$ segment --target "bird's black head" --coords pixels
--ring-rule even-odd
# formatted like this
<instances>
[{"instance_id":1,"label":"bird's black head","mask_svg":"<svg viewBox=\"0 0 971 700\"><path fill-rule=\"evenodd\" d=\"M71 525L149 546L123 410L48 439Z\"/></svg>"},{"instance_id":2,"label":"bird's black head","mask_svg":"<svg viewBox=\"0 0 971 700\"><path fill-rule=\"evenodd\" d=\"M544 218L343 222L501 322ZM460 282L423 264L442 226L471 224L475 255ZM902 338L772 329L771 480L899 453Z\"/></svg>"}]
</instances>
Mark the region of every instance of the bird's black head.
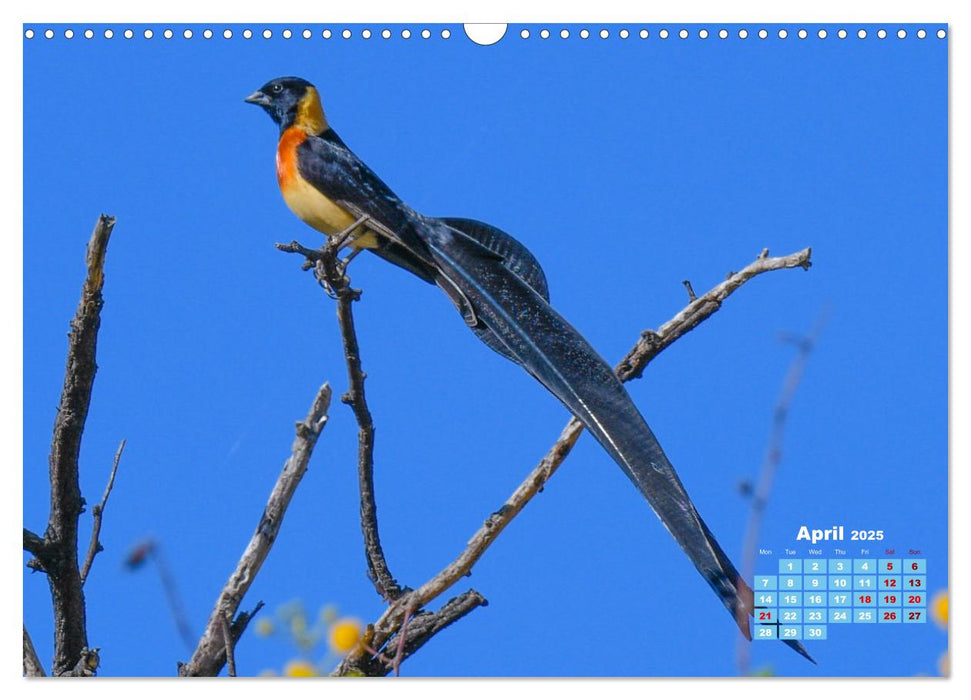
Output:
<instances>
[{"instance_id":1,"label":"bird's black head","mask_svg":"<svg viewBox=\"0 0 971 700\"><path fill-rule=\"evenodd\" d=\"M309 132L320 133L327 128L318 92L312 84L302 78L294 77L281 77L270 81L244 100L249 103L261 106L280 127L281 131L293 126L298 126Z\"/></svg>"}]
</instances>

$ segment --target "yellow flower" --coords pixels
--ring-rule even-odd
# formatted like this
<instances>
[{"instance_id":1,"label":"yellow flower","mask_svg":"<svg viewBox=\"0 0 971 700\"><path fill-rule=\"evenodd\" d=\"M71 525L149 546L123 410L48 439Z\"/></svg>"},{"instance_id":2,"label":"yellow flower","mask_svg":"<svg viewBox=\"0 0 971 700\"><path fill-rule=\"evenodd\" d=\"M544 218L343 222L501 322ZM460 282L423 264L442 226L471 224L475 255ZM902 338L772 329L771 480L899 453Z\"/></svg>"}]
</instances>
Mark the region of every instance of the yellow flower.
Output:
<instances>
[{"instance_id":1,"label":"yellow flower","mask_svg":"<svg viewBox=\"0 0 971 700\"><path fill-rule=\"evenodd\" d=\"M274 631L274 625L272 619L265 617L261 617L256 624L256 633L258 636L265 637L271 635Z\"/></svg>"},{"instance_id":2,"label":"yellow flower","mask_svg":"<svg viewBox=\"0 0 971 700\"><path fill-rule=\"evenodd\" d=\"M334 623L330 628L328 641L331 649L335 654L344 655L355 649L360 642L362 633L361 624L359 620L352 618L342 618Z\"/></svg>"},{"instance_id":3,"label":"yellow flower","mask_svg":"<svg viewBox=\"0 0 971 700\"><path fill-rule=\"evenodd\" d=\"M282 674L287 677L312 677L318 675L314 666L308 661L300 659L296 659L287 663Z\"/></svg>"},{"instance_id":4,"label":"yellow flower","mask_svg":"<svg viewBox=\"0 0 971 700\"><path fill-rule=\"evenodd\" d=\"M948 625L949 613L949 598L947 590L942 590L935 594L930 604L930 614L933 620L941 627L946 629Z\"/></svg>"}]
</instances>

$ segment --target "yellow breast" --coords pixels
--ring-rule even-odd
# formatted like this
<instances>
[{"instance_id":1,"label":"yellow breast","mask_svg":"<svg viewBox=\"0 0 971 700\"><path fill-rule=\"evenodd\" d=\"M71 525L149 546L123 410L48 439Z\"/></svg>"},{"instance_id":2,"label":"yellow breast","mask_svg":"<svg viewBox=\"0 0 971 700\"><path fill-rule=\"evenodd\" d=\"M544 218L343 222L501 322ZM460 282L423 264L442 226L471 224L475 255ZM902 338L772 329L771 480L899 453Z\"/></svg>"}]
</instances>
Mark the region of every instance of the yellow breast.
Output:
<instances>
[{"instance_id":1,"label":"yellow breast","mask_svg":"<svg viewBox=\"0 0 971 700\"><path fill-rule=\"evenodd\" d=\"M284 200L293 213L306 223L317 230L329 235L343 231L356 221L355 217L323 194L301 176L297 166L297 147L305 141L307 135L301 128L292 127L284 132L279 141L276 160L278 181ZM377 240L373 232L367 231L362 227L361 231L350 244L354 247L376 248Z\"/></svg>"}]
</instances>

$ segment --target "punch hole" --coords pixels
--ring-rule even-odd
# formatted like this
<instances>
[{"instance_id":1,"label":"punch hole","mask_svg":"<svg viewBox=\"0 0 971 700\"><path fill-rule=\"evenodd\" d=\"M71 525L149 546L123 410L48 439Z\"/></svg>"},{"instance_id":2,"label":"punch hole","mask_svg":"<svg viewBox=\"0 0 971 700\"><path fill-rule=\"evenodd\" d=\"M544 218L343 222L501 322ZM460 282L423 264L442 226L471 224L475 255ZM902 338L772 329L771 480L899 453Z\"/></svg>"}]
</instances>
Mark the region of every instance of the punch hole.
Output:
<instances>
[{"instance_id":1,"label":"punch hole","mask_svg":"<svg viewBox=\"0 0 971 700\"><path fill-rule=\"evenodd\" d=\"M33 39L35 34L33 30L31 29L26 29L24 35L26 39Z\"/></svg>"},{"instance_id":2,"label":"punch hole","mask_svg":"<svg viewBox=\"0 0 971 700\"><path fill-rule=\"evenodd\" d=\"M64 37L67 39L72 39L74 36L74 31L70 29L66 29L64 33Z\"/></svg>"},{"instance_id":3,"label":"punch hole","mask_svg":"<svg viewBox=\"0 0 971 700\"><path fill-rule=\"evenodd\" d=\"M609 36L609 31L606 29L602 29L600 32L600 38L603 39L607 39Z\"/></svg>"},{"instance_id":4,"label":"punch hole","mask_svg":"<svg viewBox=\"0 0 971 700\"><path fill-rule=\"evenodd\" d=\"M728 31L725 29L721 29L718 33L719 38L725 40L723 39L727 39L728 35Z\"/></svg>"},{"instance_id":5,"label":"punch hole","mask_svg":"<svg viewBox=\"0 0 971 700\"><path fill-rule=\"evenodd\" d=\"M649 36L649 30L645 29L641 29L643 30L640 30L639 35L641 39L647 39Z\"/></svg>"},{"instance_id":6,"label":"punch hole","mask_svg":"<svg viewBox=\"0 0 971 700\"><path fill-rule=\"evenodd\" d=\"M467 23L463 25L466 36L475 43L482 46L486 46L493 45L500 41L505 35L508 25L504 24ZM527 30L523 30L526 35L521 34L522 38L528 38L529 34Z\"/></svg>"},{"instance_id":7,"label":"punch hole","mask_svg":"<svg viewBox=\"0 0 971 700\"><path fill-rule=\"evenodd\" d=\"M132 39L134 35L134 31L130 29L126 29L123 34L124 38L127 39Z\"/></svg>"},{"instance_id":8,"label":"punch hole","mask_svg":"<svg viewBox=\"0 0 971 700\"><path fill-rule=\"evenodd\" d=\"M301 34L302 37L306 40L308 40L312 38L312 31L309 29L304 29Z\"/></svg>"},{"instance_id":9,"label":"punch hole","mask_svg":"<svg viewBox=\"0 0 971 700\"><path fill-rule=\"evenodd\" d=\"M778 37L781 39L786 39L788 36L788 31L785 29L780 29L778 32Z\"/></svg>"},{"instance_id":10,"label":"punch hole","mask_svg":"<svg viewBox=\"0 0 971 700\"><path fill-rule=\"evenodd\" d=\"M352 33L350 29L344 29L341 34L342 38L346 40L350 39L352 35Z\"/></svg>"},{"instance_id":11,"label":"punch hole","mask_svg":"<svg viewBox=\"0 0 971 700\"><path fill-rule=\"evenodd\" d=\"M765 29L760 29L758 33L758 37L763 40L767 39L768 35L768 31Z\"/></svg>"},{"instance_id":12,"label":"punch hole","mask_svg":"<svg viewBox=\"0 0 971 700\"><path fill-rule=\"evenodd\" d=\"M619 35L621 39L627 39L629 36L629 32L627 29L624 29L620 30Z\"/></svg>"},{"instance_id":13,"label":"punch hole","mask_svg":"<svg viewBox=\"0 0 971 700\"><path fill-rule=\"evenodd\" d=\"M233 35L232 31L230 29L226 29L223 31L223 35L224 39L231 39Z\"/></svg>"},{"instance_id":14,"label":"punch hole","mask_svg":"<svg viewBox=\"0 0 971 700\"><path fill-rule=\"evenodd\" d=\"M266 39L270 39L272 36L272 31L268 29L265 29L262 33L263 38Z\"/></svg>"},{"instance_id":15,"label":"punch hole","mask_svg":"<svg viewBox=\"0 0 971 700\"><path fill-rule=\"evenodd\" d=\"M685 39L689 38L689 33L687 29L683 29L679 31L679 37L684 40Z\"/></svg>"},{"instance_id":16,"label":"punch hole","mask_svg":"<svg viewBox=\"0 0 971 700\"><path fill-rule=\"evenodd\" d=\"M581 39L588 39L590 35L589 30L584 28L580 31L579 35Z\"/></svg>"},{"instance_id":17,"label":"punch hole","mask_svg":"<svg viewBox=\"0 0 971 700\"><path fill-rule=\"evenodd\" d=\"M388 29L384 29L381 33L382 38L386 40L391 38L391 31Z\"/></svg>"},{"instance_id":18,"label":"punch hole","mask_svg":"<svg viewBox=\"0 0 971 700\"><path fill-rule=\"evenodd\" d=\"M661 29L658 34L661 39L667 39L669 35L669 33L667 29Z\"/></svg>"},{"instance_id":19,"label":"punch hole","mask_svg":"<svg viewBox=\"0 0 971 700\"><path fill-rule=\"evenodd\" d=\"M877 33L878 38L882 39L886 39L887 33L885 29L879 29Z\"/></svg>"},{"instance_id":20,"label":"punch hole","mask_svg":"<svg viewBox=\"0 0 971 700\"><path fill-rule=\"evenodd\" d=\"M899 39L905 39L907 35L907 31L903 29L899 29L901 30L898 30L897 35Z\"/></svg>"},{"instance_id":21,"label":"punch hole","mask_svg":"<svg viewBox=\"0 0 971 700\"><path fill-rule=\"evenodd\" d=\"M173 38L174 34L172 30L170 29L165 29L163 32L163 36L165 39L169 39Z\"/></svg>"},{"instance_id":22,"label":"punch hole","mask_svg":"<svg viewBox=\"0 0 971 700\"><path fill-rule=\"evenodd\" d=\"M113 38L114 34L113 30L109 29L105 29L104 32L104 38L109 39Z\"/></svg>"},{"instance_id":23,"label":"punch hole","mask_svg":"<svg viewBox=\"0 0 971 700\"><path fill-rule=\"evenodd\" d=\"M330 29L324 29L321 34L322 38L326 39L330 39L332 37L332 33Z\"/></svg>"},{"instance_id":24,"label":"punch hole","mask_svg":"<svg viewBox=\"0 0 971 700\"><path fill-rule=\"evenodd\" d=\"M247 28L243 30L242 35L245 39L251 39L253 35L253 31Z\"/></svg>"},{"instance_id":25,"label":"punch hole","mask_svg":"<svg viewBox=\"0 0 971 700\"><path fill-rule=\"evenodd\" d=\"M845 29L841 29L837 32L837 36L841 39L846 39L847 37L847 32Z\"/></svg>"},{"instance_id":26,"label":"punch hole","mask_svg":"<svg viewBox=\"0 0 971 700\"><path fill-rule=\"evenodd\" d=\"M566 29L562 29L560 33L560 37L563 39L568 39L570 35L569 31Z\"/></svg>"},{"instance_id":27,"label":"punch hole","mask_svg":"<svg viewBox=\"0 0 971 700\"><path fill-rule=\"evenodd\" d=\"M55 36L53 30L49 29L45 31L44 35L46 39L51 39Z\"/></svg>"},{"instance_id":28,"label":"punch hole","mask_svg":"<svg viewBox=\"0 0 971 700\"><path fill-rule=\"evenodd\" d=\"M207 28L203 32L203 37L208 40L212 38L213 36L213 32L212 30Z\"/></svg>"},{"instance_id":29,"label":"punch hole","mask_svg":"<svg viewBox=\"0 0 971 700\"><path fill-rule=\"evenodd\" d=\"M154 33L151 29L148 29L144 30L143 35L145 39L151 39L154 37Z\"/></svg>"},{"instance_id":30,"label":"punch hole","mask_svg":"<svg viewBox=\"0 0 971 700\"><path fill-rule=\"evenodd\" d=\"M289 40L293 36L292 32L289 28L282 30L282 37L287 40Z\"/></svg>"},{"instance_id":31,"label":"punch hole","mask_svg":"<svg viewBox=\"0 0 971 700\"><path fill-rule=\"evenodd\" d=\"M805 39L808 37L808 33L806 29L801 29L798 31L798 35L799 39Z\"/></svg>"},{"instance_id":32,"label":"punch hole","mask_svg":"<svg viewBox=\"0 0 971 700\"><path fill-rule=\"evenodd\" d=\"M545 40L546 39L550 38L550 33L548 29L544 29L540 31L540 37Z\"/></svg>"},{"instance_id":33,"label":"punch hole","mask_svg":"<svg viewBox=\"0 0 971 700\"><path fill-rule=\"evenodd\" d=\"M945 30L944 29L940 29L937 33L937 37L940 39L944 39L945 38L947 34Z\"/></svg>"},{"instance_id":34,"label":"punch hole","mask_svg":"<svg viewBox=\"0 0 971 700\"><path fill-rule=\"evenodd\" d=\"M917 35L918 39L922 39L926 38L927 33L924 29L920 29L919 31L918 29Z\"/></svg>"},{"instance_id":35,"label":"punch hole","mask_svg":"<svg viewBox=\"0 0 971 700\"><path fill-rule=\"evenodd\" d=\"M84 31L84 35L85 39L92 39L94 35L94 34L93 30L89 29L88 29Z\"/></svg>"},{"instance_id":36,"label":"punch hole","mask_svg":"<svg viewBox=\"0 0 971 700\"><path fill-rule=\"evenodd\" d=\"M819 39L826 39L827 37L827 33L825 29L822 29L818 30L817 35Z\"/></svg>"},{"instance_id":37,"label":"punch hole","mask_svg":"<svg viewBox=\"0 0 971 700\"><path fill-rule=\"evenodd\" d=\"M443 28L445 29L442 29L441 34L442 39L449 39L451 35L451 31L447 28Z\"/></svg>"},{"instance_id":38,"label":"punch hole","mask_svg":"<svg viewBox=\"0 0 971 700\"><path fill-rule=\"evenodd\" d=\"M363 29L361 34L364 39L370 39L372 35L372 34L371 30L367 29Z\"/></svg>"},{"instance_id":39,"label":"punch hole","mask_svg":"<svg viewBox=\"0 0 971 700\"><path fill-rule=\"evenodd\" d=\"M748 31L744 28L739 30L738 34L739 38L745 40L748 36Z\"/></svg>"},{"instance_id":40,"label":"punch hole","mask_svg":"<svg viewBox=\"0 0 971 700\"><path fill-rule=\"evenodd\" d=\"M407 29L403 29L401 33L402 38L407 39L411 38L411 31Z\"/></svg>"},{"instance_id":41,"label":"punch hole","mask_svg":"<svg viewBox=\"0 0 971 700\"><path fill-rule=\"evenodd\" d=\"M709 34L708 30L706 29L700 29L698 33L699 38L703 39L703 40L708 38Z\"/></svg>"},{"instance_id":42,"label":"punch hole","mask_svg":"<svg viewBox=\"0 0 971 700\"><path fill-rule=\"evenodd\" d=\"M528 39L530 35L530 33L528 29L525 29L521 30L520 35L522 39Z\"/></svg>"},{"instance_id":43,"label":"punch hole","mask_svg":"<svg viewBox=\"0 0 971 700\"><path fill-rule=\"evenodd\" d=\"M864 39L867 37L867 33L865 29L860 29L857 34L860 39Z\"/></svg>"},{"instance_id":44,"label":"punch hole","mask_svg":"<svg viewBox=\"0 0 971 700\"><path fill-rule=\"evenodd\" d=\"M191 39L193 35L191 29L186 28L183 32L183 37L186 39Z\"/></svg>"}]
</instances>

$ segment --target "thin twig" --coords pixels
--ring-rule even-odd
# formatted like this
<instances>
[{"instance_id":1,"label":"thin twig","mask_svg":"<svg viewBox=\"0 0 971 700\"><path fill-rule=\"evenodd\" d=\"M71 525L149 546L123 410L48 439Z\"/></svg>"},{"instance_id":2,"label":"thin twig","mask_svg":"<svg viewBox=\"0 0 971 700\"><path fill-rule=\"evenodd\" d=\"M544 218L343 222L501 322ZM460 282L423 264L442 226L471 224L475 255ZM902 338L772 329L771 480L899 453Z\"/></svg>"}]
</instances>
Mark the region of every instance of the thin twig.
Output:
<instances>
[{"instance_id":1,"label":"thin twig","mask_svg":"<svg viewBox=\"0 0 971 700\"><path fill-rule=\"evenodd\" d=\"M372 647L381 650L387 641L401 626L408 606L419 609L451 587L459 580L470 573L473 566L509 523L544 486L569 454L583 429L579 421L572 417L552 447L498 511L490 515L456 559L416 590L405 594L389 607L373 625ZM806 249L788 256L769 258L766 250L753 262L692 302L656 331L644 331L635 345L615 368L615 372L623 383L639 377L643 370L657 355L717 311L725 299L753 277L768 271L800 267L807 270L810 266L811 249ZM369 666L364 649L353 651L342 661L333 675L353 674Z\"/></svg>"},{"instance_id":2,"label":"thin twig","mask_svg":"<svg viewBox=\"0 0 971 700\"><path fill-rule=\"evenodd\" d=\"M162 551L161 545L154 541L147 554L154 563L161 583L166 600L181 638L187 649L191 651L194 647L196 639L189 622L173 571Z\"/></svg>"},{"instance_id":3,"label":"thin twig","mask_svg":"<svg viewBox=\"0 0 971 700\"><path fill-rule=\"evenodd\" d=\"M773 411L772 423L768 442L756 487L751 497L751 505L743 542L741 574L745 580L752 581L764 513L770 496L773 482L781 461L786 422L795 394L805 370L806 365L828 317L828 310L822 310L819 315L811 332L793 342L798 352L792 360ZM736 649L736 657L740 675L746 676L750 673L751 648L746 639L740 639Z\"/></svg>"},{"instance_id":4,"label":"thin twig","mask_svg":"<svg viewBox=\"0 0 971 700\"><path fill-rule=\"evenodd\" d=\"M37 654L25 625L23 625L23 675L29 677L40 677L47 676Z\"/></svg>"},{"instance_id":5,"label":"thin twig","mask_svg":"<svg viewBox=\"0 0 971 700\"><path fill-rule=\"evenodd\" d=\"M64 383L56 417L49 460L51 489L51 503L49 519L44 538L46 555L42 561L51 588L55 626L53 675L61 675L75 669L87 647L86 619L83 590L78 565L78 521L84 505L79 484L78 457L96 371L96 347L103 303L104 266L107 246L115 221L113 217L101 214L87 246L86 257L87 271L77 311L71 325Z\"/></svg>"},{"instance_id":6,"label":"thin twig","mask_svg":"<svg viewBox=\"0 0 971 700\"><path fill-rule=\"evenodd\" d=\"M337 317L341 334L349 385L348 391L341 397L341 401L351 406L358 425L358 472L360 499L360 516L369 576L380 596L387 601L397 600L402 594L401 587L390 572L380 540L373 478L374 462L374 423L367 404L364 386L366 375L362 368L352 309L352 303L360 298L360 291L353 289L345 273L346 261L339 261L338 254L343 241L340 237L332 237L321 250L309 250L295 242L277 245L278 250L302 254L313 266L317 279L337 302Z\"/></svg>"},{"instance_id":7,"label":"thin twig","mask_svg":"<svg viewBox=\"0 0 971 700\"><path fill-rule=\"evenodd\" d=\"M114 458L113 465L106 488L100 503L93 508L93 527L90 545L80 575L82 587L85 583L94 559L97 553L104 549L99 540L105 506L113 486L122 453L126 443L124 438L119 445Z\"/></svg>"},{"instance_id":8,"label":"thin twig","mask_svg":"<svg viewBox=\"0 0 971 700\"><path fill-rule=\"evenodd\" d=\"M296 423L296 434L290 456L286 461L273 489L253 535L229 580L221 591L208 621L206 629L189 662L179 667L180 676L216 676L226 661L225 646L222 642L221 619L232 618L263 564L279 532L288 506L309 465L309 461L320 434L326 423L331 397L330 385L325 383L319 390L305 419ZM233 624L234 643L238 640L253 612L249 615L241 614Z\"/></svg>"},{"instance_id":9,"label":"thin twig","mask_svg":"<svg viewBox=\"0 0 971 700\"><path fill-rule=\"evenodd\" d=\"M231 631L231 621L229 617L221 617L221 625L224 639L227 670L228 677L236 677L236 668L234 652L234 642Z\"/></svg>"}]
</instances>

